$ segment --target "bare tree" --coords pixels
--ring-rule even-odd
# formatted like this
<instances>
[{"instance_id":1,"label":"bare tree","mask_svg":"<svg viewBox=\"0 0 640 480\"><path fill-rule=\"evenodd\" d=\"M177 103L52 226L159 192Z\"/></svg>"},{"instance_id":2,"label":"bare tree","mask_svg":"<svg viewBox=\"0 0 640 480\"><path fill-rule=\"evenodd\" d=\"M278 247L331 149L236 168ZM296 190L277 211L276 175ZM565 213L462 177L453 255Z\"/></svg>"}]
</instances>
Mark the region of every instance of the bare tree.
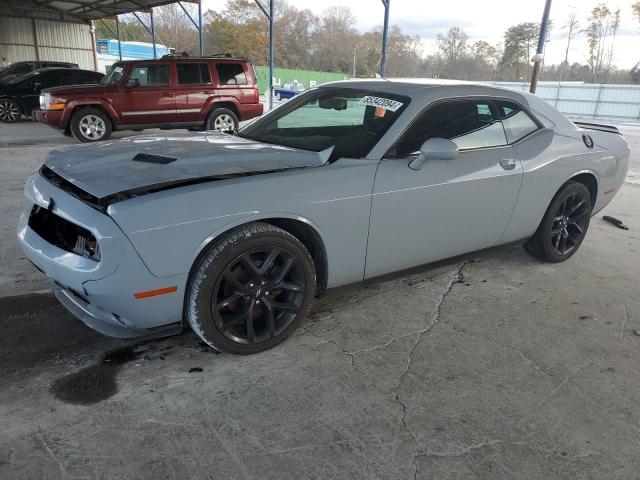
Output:
<instances>
[{"instance_id":1,"label":"bare tree","mask_svg":"<svg viewBox=\"0 0 640 480\"><path fill-rule=\"evenodd\" d=\"M467 46L468 36L462 28L458 27L453 27L448 30L446 34L438 34L439 48L443 55L446 62L453 64L465 55L467 50Z\"/></svg>"},{"instance_id":2,"label":"bare tree","mask_svg":"<svg viewBox=\"0 0 640 480\"><path fill-rule=\"evenodd\" d=\"M567 43L564 63L567 65L569 64L569 54L571 43L573 39L579 28L579 21L576 12L572 11L569 15L563 28L568 30L567 35Z\"/></svg>"}]
</instances>

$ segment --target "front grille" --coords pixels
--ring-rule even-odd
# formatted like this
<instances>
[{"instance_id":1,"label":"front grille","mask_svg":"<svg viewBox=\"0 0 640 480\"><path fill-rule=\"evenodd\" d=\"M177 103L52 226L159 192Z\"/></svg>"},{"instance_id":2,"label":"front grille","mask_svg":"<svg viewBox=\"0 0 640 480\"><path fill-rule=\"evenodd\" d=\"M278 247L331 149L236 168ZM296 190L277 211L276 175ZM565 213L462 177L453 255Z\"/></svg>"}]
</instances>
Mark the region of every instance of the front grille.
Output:
<instances>
[{"instance_id":1,"label":"front grille","mask_svg":"<svg viewBox=\"0 0 640 480\"><path fill-rule=\"evenodd\" d=\"M86 229L69 221L42 207L35 205L32 209L28 224L31 229L46 241L65 251L80 255L95 261L100 261L100 250L99 245L94 235Z\"/></svg>"}]
</instances>

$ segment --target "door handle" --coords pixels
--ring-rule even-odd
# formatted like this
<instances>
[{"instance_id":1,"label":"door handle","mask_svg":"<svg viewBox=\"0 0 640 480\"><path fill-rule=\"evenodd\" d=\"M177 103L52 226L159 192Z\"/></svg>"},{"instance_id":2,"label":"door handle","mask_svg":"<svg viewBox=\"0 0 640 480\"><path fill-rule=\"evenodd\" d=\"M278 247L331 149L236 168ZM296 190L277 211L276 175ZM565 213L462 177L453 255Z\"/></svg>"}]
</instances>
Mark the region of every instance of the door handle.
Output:
<instances>
[{"instance_id":1,"label":"door handle","mask_svg":"<svg viewBox=\"0 0 640 480\"><path fill-rule=\"evenodd\" d=\"M162 92L161 95L162 98L170 98L174 96L174 93L172 92Z\"/></svg>"},{"instance_id":2,"label":"door handle","mask_svg":"<svg viewBox=\"0 0 640 480\"><path fill-rule=\"evenodd\" d=\"M499 162L501 166L504 170L512 170L516 167L516 163L517 163L515 159L504 159Z\"/></svg>"},{"instance_id":3,"label":"door handle","mask_svg":"<svg viewBox=\"0 0 640 480\"><path fill-rule=\"evenodd\" d=\"M209 91L204 91L201 93L206 94L212 94L215 92Z\"/></svg>"}]
</instances>

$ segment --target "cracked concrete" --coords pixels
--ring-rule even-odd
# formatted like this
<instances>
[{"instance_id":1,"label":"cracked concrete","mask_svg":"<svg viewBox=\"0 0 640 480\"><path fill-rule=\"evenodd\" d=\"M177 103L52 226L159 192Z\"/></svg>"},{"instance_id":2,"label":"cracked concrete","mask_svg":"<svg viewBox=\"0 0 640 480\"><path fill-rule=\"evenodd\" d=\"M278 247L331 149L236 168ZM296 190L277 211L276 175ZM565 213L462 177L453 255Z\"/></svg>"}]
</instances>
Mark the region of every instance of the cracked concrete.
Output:
<instances>
[{"instance_id":1,"label":"cracked concrete","mask_svg":"<svg viewBox=\"0 0 640 480\"><path fill-rule=\"evenodd\" d=\"M0 300L0 479L91 479L363 479L636 479L640 470L640 339L639 250L640 214L640 185L627 184L605 213L622 218L632 229L623 233L595 216L587 240L573 260L557 265L538 263L516 246L481 252L388 278L379 283L338 289L319 301L298 331L278 348L251 357L218 356L201 347L191 333L146 344L141 354L115 372L116 392L98 403L79 405L58 399L51 386L64 376L94 365L103 354L129 343L96 335L70 316L47 295ZM23 279L3 292L34 291L38 277L5 255L2 278ZM26 152L25 175L46 146L0 148L0 171L9 172L8 161L18 152ZM5 193L0 225L8 232L16 212L16 199ZM18 178L13 178L9 192L17 192ZM630 135L635 149L640 135Z\"/></svg>"}]
</instances>

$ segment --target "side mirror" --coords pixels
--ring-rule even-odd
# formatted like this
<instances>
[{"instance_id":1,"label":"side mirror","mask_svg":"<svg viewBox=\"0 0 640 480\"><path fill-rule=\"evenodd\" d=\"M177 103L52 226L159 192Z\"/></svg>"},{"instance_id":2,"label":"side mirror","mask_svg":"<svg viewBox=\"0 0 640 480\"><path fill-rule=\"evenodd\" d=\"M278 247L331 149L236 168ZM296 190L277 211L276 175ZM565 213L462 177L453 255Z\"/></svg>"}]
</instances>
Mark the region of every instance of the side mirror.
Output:
<instances>
[{"instance_id":1,"label":"side mirror","mask_svg":"<svg viewBox=\"0 0 640 480\"><path fill-rule=\"evenodd\" d=\"M134 88L139 86L140 84L139 80L137 79L129 79L126 84L126 87L129 88Z\"/></svg>"},{"instance_id":2,"label":"side mirror","mask_svg":"<svg viewBox=\"0 0 640 480\"><path fill-rule=\"evenodd\" d=\"M423 143L420 149L420 154L414 160L409 163L409 167L414 170L420 170L427 159L440 160L453 160L458 158L459 150L457 145L450 140L442 138L431 138Z\"/></svg>"}]
</instances>

